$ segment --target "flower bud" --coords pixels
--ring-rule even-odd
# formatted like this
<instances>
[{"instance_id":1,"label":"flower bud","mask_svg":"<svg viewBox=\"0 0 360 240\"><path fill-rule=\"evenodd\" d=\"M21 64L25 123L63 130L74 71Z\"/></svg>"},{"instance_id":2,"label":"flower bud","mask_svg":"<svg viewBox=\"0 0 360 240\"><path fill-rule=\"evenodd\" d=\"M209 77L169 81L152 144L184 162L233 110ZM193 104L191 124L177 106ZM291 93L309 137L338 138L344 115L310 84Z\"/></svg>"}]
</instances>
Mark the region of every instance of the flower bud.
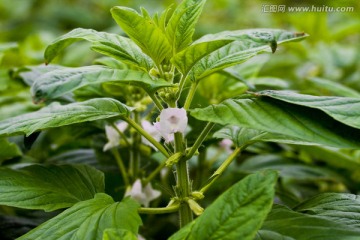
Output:
<instances>
[{"instance_id":1,"label":"flower bud","mask_svg":"<svg viewBox=\"0 0 360 240\"><path fill-rule=\"evenodd\" d=\"M198 191L195 191L191 193L191 196L194 197L195 200L200 200L204 198L204 196L202 192Z\"/></svg>"},{"instance_id":2,"label":"flower bud","mask_svg":"<svg viewBox=\"0 0 360 240\"><path fill-rule=\"evenodd\" d=\"M170 167L175 164L178 163L178 162L181 158L183 155L183 153L179 152L176 153L172 155L167 159L165 164L166 164L167 167Z\"/></svg>"},{"instance_id":3,"label":"flower bud","mask_svg":"<svg viewBox=\"0 0 360 240\"><path fill-rule=\"evenodd\" d=\"M151 70L150 68L149 74L154 77L158 78L160 75L160 74L157 68L152 68Z\"/></svg>"},{"instance_id":4,"label":"flower bud","mask_svg":"<svg viewBox=\"0 0 360 240\"><path fill-rule=\"evenodd\" d=\"M194 213L195 214L198 216L202 214L204 210L197 202L190 198L188 199L187 200L188 204L191 209Z\"/></svg>"}]
</instances>

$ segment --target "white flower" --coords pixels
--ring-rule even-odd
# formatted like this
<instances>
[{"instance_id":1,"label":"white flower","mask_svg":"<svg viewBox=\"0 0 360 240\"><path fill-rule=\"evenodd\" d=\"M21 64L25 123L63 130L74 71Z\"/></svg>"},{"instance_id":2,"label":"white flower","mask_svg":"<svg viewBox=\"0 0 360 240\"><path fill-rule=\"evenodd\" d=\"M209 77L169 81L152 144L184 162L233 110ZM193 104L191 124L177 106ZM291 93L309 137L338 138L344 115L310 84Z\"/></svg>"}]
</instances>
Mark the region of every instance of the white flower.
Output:
<instances>
[{"instance_id":1,"label":"white flower","mask_svg":"<svg viewBox=\"0 0 360 240\"><path fill-rule=\"evenodd\" d=\"M146 240L142 235L138 234L138 240Z\"/></svg>"},{"instance_id":2,"label":"white flower","mask_svg":"<svg viewBox=\"0 0 360 240\"><path fill-rule=\"evenodd\" d=\"M142 205L146 207L148 207L150 202L155 199L159 197L161 194L161 192L157 190L153 189L151 183L149 183L144 187L142 187L141 179L137 179L134 183L132 187L126 191L125 196L130 196L137 201Z\"/></svg>"},{"instance_id":3,"label":"white flower","mask_svg":"<svg viewBox=\"0 0 360 240\"><path fill-rule=\"evenodd\" d=\"M233 141L229 139L223 139L220 143L219 141L220 148L224 150L228 153L231 153L232 152L231 147L233 145Z\"/></svg>"},{"instance_id":4,"label":"white flower","mask_svg":"<svg viewBox=\"0 0 360 240\"><path fill-rule=\"evenodd\" d=\"M154 126L161 134L167 143L171 141L173 141L174 137L173 134L177 132L184 133L187 126L188 120L186 113L186 110L183 108L168 108L163 110L162 110L160 114L160 121L155 123Z\"/></svg>"},{"instance_id":5,"label":"white flower","mask_svg":"<svg viewBox=\"0 0 360 240\"><path fill-rule=\"evenodd\" d=\"M152 125L149 121L145 120L144 119L141 123L142 126L144 130L150 134L155 140L159 142L161 138L161 133L156 129L154 125ZM159 150L152 145L146 138L142 136L142 141L144 144L149 146L156 150Z\"/></svg>"},{"instance_id":6,"label":"white flower","mask_svg":"<svg viewBox=\"0 0 360 240\"><path fill-rule=\"evenodd\" d=\"M106 136L108 140L108 142L104 145L103 150L104 152L114 147L119 146L120 136L118 132L111 126L106 125L105 128ZM116 125L119 130L119 131L123 132L128 126L129 125L125 122L121 122Z\"/></svg>"}]
</instances>

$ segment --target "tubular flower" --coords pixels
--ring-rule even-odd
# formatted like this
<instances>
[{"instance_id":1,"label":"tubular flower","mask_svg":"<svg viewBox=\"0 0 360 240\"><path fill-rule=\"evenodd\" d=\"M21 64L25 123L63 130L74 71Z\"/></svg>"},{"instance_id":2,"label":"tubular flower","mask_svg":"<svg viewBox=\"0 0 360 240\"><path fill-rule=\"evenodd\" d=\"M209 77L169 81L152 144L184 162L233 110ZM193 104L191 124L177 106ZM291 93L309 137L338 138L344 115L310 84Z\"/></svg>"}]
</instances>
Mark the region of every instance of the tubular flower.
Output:
<instances>
[{"instance_id":1,"label":"tubular flower","mask_svg":"<svg viewBox=\"0 0 360 240\"><path fill-rule=\"evenodd\" d=\"M159 117L160 117L160 121L155 123L154 126L161 134L167 143L171 141L173 141L174 137L173 134L177 132L184 133L187 126L188 120L186 113L186 110L183 108L169 108L162 110Z\"/></svg>"},{"instance_id":2,"label":"tubular flower","mask_svg":"<svg viewBox=\"0 0 360 240\"><path fill-rule=\"evenodd\" d=\"M142 126L144 130L150 134L155 140L159 142L161 138L161 134L154 125L152 125L149 121L145 120L144 119L141 123ZM142 142L146 145L150 146L151 147L155 150L159 150L152 145L146 138L142 136Z\"/></svg>"},{"instance_id":3,"label":"tubular flower","mask_svg":"<svg viewBox=\"0 0 360 240\"><path fill-rule=\"evenodd\" d=\"M134 183L131 188L126 190L125 196L130 196L137 201L142 205L146 207L148 207L150 202L155 199L159 197L161 194L161 192L157 190L153 189L151 183L149 183L144 187L143 187L140 179L137 179Z\"/></svg>"},{"instance_id":4,"label":"tubular flower","mask_svg":"<svg viewBox=\"0 0 360 240\"><path fill-rule=\"evenodd\" d=\"M114 147L119 146L120 136L118 132L111 126L107 126L109 125L105 126L106 138L107 136L108 142L104 145L103 150L104 152ZM128 126L129 125L125 122L121 122L116 125L119 131L123 132Z\"/></svg>"}]
</instances>

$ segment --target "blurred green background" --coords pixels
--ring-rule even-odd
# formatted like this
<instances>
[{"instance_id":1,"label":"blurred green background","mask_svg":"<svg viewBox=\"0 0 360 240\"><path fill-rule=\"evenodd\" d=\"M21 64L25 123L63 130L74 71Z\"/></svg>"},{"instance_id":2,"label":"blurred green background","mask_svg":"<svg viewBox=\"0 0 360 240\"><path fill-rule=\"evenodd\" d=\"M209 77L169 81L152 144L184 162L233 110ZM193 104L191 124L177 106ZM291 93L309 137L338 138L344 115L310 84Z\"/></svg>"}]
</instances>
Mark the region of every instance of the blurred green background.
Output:
<instances>
[{"instance_id":1,"label":"blurred green background","mask_svg":"<svg viewBox=\"0 0 360 240\"><path fill-rule=\"evenodd\" d=\"M233 69L246 81L255 86L256 90L269 89L289 89L312 95L360 97L360 2L356 0L301 0L257 0L253 1L237 0L208 0L195 32L195 39L205 34L222 31L252 28L280 28L310 34L308 38L301 42L281 45L275 54L266 54L260 55ZM151 13L160 12L166 7L176 2L171 0L32 0L0 0L0 120L40 108L32 103L28 84L23 81L19 73L22 69L44 64L43 54L46 47L51 41L75 28L91 28L96 30L122 34L121 30L111 18L110 8L117 5L128 6L139 10L140 6L144 7ZM212 190L205 205L242 176L250 172L266 168L274 168L281 171L282 184L279 184L278 195L282 201L291 206L308 197L320 192L330 191L360 193L360 152L356 150L341 150L327 148L269 144L252 145L238 160L239 164L230 171L219 183L220 188ZM49 131L39 137L30 150L25 147L0 154L0 164L5 165L16 161L23 162L78 162L98 166L98 162L109 164L101 169L106 172L108 179L107 190L113 193L120 190L109 189L121 178L116 171L107 171L112 163L110 157L101 152L105 139L102 129L95 129L88 126L77 129L75 125ZM241 93L247 89L241 82L236 83L216 74L200 84L193 106L203 106L214 103ZM80 42L69 46L53 63L68 66L80 66L92 64L99 55L90 51L88 43ZM31 220L11 218L16 235L20 235L51 216L38 212L32 213ZM7 215L29 217L30 212L1 207L0 234L6 228L6 233L10 234L12 228L8 226ZM313 7L354 7L352 12L290 12L289 7ZM169 219L165 218L158 220L158 226L147 230L147 236L156 236L157 232L166 230L170 233L176 229L176 218ZM216 157L219 163L224 156L217 148L210 148L207 153L209 159ZM23 138L15 138L11 141L22 145ZM161 222L173 222L163 230ZM280 11L278 6L285 6L285 12ZM152 222L153 217L149 217L146 221Z\"/></svg>"},{"instance_id":2,"label":"blurred green background","mask_svg":"<svg viewBox=\"0 0 360 240\"><path fill-rule=\"evenodd\" d=\"M360 90L359 50L360 46L360 2L355 0L326 0L309 1L261 0L251 1L229 0L218 0L208 1L196 29L195 39L207 33L248 28L279 28L309 33L310 37L300 43L295 43L280 47L277 53L271 56L260 56L243 67L240 74L250 82L257 85L258 89L265 88L281 89L286 88L299 90L305 93L320 95L358 95L342 86L349 87L355 90ZM121 34L121 30L112 19L109 10L112 6L119 5L128 6L139 10L140 6L144 7L152 13L161 12L165 7L177 2L170 0L121 0L107 0L101 1L87 0L0 0L0 108L0 120L24 111L32 110L36 107L28 103L29 98L23 88L23 84L11 75L18 68L31 65L44 64L43 55L45 46L57 37L75 28L87 28ZM54 63L70 66L79 66L91 64L98 55L88 50L88 43L80 42L69 47ZM318 7L352 7L354 11L344 12L290 12L288 8L297 6ZM14 108L7 108L9 101L9 96L17 96L11 100L13 104L25 103ZM285 6L285 12L280 11L280 6ZM221 96L212 96L212 98L224 98Z\"/></svg>"}]
</instances>

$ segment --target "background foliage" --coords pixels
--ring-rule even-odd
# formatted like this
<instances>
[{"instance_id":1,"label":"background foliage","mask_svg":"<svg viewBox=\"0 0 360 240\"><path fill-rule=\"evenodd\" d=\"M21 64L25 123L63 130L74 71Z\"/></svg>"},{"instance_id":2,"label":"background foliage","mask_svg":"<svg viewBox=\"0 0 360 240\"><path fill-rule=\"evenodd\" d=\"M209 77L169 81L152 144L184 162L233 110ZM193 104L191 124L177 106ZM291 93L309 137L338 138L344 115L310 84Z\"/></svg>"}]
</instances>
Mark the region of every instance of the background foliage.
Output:
<instances>
[{"instance_id":1,"label":"background foliage","mask_svg":"<svg viewBox=\"0 0 360 240\"><path fill-rule=\"evenodd\" d=\"M311 36L304 41L281 46L275 55L260 55L233 69L243 80L252 85L258 90L266 89L283 90L289 89L312 95L325 96L333 96L360 97L360 4L356 1L301 1L305 5L354 6L354 12L342 13L262 13L263 1L218 0L220 1L208 1L197 25L195 39L206 33L249 28L278 28L307 33ZM24 70L40 64L44 64L44 51L46 46L57 37L75 28L88 28L122 34L120 30L111 17L109 10L112 6L123 5L138 9L142 6L154 13L174 2L169 0L163 1L149 0L124 1L108 0L104 1L86 0L49 1L41 0L1 0L0 8L0 120L38 109L31 99L28 82L22 79L31 79ZM360 151L314 146L303 146L280 143L256 143L247 148L221 179L220 183L209 191L203 205L206 206L222 192L246 175L263 169L274 169L279 171L279 181L277 185L277 202L284 204L291 208L296 206L296 211L307 211L311 207L311 202L298 204L320 193L334 192L360 194ZM102 148L106 141L103 128L86 123L76 124L42 132L35 140L34 136L25 137L11 137L9 142L0 138L0 161L2 165L14 168L27 163L86 163L105 172L105 191L116 200L121 199L125 189L118 187L122 179L112 158L103 152ZM4 239L12 239L25 233L32 228L60 212L45 213L41 211L22 210L14 207L1 206L0 231ZM208 78L206 82L200 84L192 106L203 107L243 93L247 89L246 85L219 74ZM146 224L154 221L154 216L143 216L144 227L140 231L148 239L160 239L171 235L177 228L177 219L173 214L156 217L157 225ZM88 43L80 42L71 46L53 61L55 63L71 67L89 65L99 56L88 50ZM210 161L197 163L207 171L192 171L192 175L201 180L194 185L201 186L225 156L225 152L217 147L217 142L213 140L204 143L211 147L206 151L200 148L200 156L206 156ZM76 91L76 98L84 100L94 96L103 96L109 93L105 87L101 91ZM279 208L274 212L262 231L264 235L269 234L266 230L285 210ZM274 1L270 4L296 6L295 1ZM170 186L169 180L158 179L159 186ZM198 135L198 127L194 125L189 137ZM120 90L111 94L121 99L124 93ZM160 159L154 155L150 167L155 166ZM164 204L165 199L159 199L153 206ZM126 151L122 151L123 155L126 159ZM305 216L304 222L309 221Z\"/></svg>"}]
</instances>

